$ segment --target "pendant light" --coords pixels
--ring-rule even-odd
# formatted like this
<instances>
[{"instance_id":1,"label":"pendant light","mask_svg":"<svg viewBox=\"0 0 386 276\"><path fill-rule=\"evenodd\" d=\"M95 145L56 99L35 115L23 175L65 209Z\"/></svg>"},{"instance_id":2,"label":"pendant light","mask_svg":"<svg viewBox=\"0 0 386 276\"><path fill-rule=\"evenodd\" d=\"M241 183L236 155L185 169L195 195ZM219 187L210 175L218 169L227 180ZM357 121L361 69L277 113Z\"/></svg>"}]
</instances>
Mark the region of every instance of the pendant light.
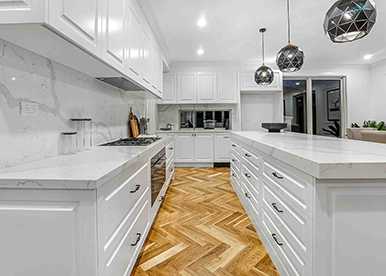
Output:
<instances>
[{"instance_id":1,"label":"pendant light","mask_svg":"<svg viewBox=\"0 0 386 276\"><path fill-rule=\"evenodd\" d=\"M274 74L272 69L269 67L265 66L265 49L264 34L266 31L265 27L264 29L263 27L260 31L262 35L262 52L263 62L262 66L257 69L255 73L255 82L259 85L269 85L273 82L274 78Z\"/></svg>"},{"instance_id":2,"label":"pendant light","mask_svg":"<svg viewBox=\"0 0 386 276\"><path fill-rule=\"evenodd\" d=\"M377 13L375 3L373 0L339 0L329 9L326 15L323 28L325 32L334 43L342 43L351 42L362 38L368 35L376 22Z\"/></svg>"},{"instance_id":3,"label":"pendant light","mask_svg":"<svg viewBox=\"0 0 386 276\"><path fill-rule=\"evenodd\" d=\"M305 57L303 52L298 46L292 45L290 41L291 37L290 16L290 7L289 0L287 0L287 8L288 30L288 44L280 50L278 54L277 53L276 63L279 68L282 72L295 72L300 70L303 65Z\"/></svg>"}]
</instances>

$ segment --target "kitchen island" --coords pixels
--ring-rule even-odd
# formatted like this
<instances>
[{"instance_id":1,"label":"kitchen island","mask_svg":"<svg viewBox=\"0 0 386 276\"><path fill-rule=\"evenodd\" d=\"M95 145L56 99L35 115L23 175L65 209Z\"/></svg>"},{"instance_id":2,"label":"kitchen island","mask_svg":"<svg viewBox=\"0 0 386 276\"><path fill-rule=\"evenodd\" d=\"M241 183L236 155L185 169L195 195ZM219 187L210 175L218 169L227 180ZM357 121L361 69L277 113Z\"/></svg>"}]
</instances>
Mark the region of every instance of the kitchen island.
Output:
<instances>
[{"instance_id":1,"label":"kitchen island","mask_svg":"<svg viewBox=\"0 0 386 276\"><path fill-rule=\"evenodd\" d=\"M386 145L366 142L293 133L239 132L231 132L231 183L245 208L277 269L281 275L302 275L306 276L347 275L353 276L368 275L384 275L384 249L386 245L384 234L386 227Z\"/></svg>"},{"instance_id":2,"label":"kitchen island","mask_svg":"<svg viewBox=\"0 0 386 276\"><path fill-rule=\"evenodd\" d=\"M174 173L174 141L170 138L163 138L148 146L136 147L95 147L90 151L64 156L58 156L10 168L0 171L0 266L2 275L81 276L92 276L125 275L130 274ZM166 153L165 172L161 178L166 180L158 194L153 194L151 182L152 178L151 158L165 148Z\"/></svg>"}]
</instances>

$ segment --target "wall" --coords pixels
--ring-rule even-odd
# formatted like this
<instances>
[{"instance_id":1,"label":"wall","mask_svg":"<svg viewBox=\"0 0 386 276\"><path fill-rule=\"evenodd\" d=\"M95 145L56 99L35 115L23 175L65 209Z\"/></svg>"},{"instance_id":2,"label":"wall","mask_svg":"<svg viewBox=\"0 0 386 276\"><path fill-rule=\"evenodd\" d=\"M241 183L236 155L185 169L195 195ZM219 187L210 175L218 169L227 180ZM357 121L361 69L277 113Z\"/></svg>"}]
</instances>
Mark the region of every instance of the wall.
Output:
<instances>
[{"instance_id":1,"label":"wall","mask_svg":"<svg viewBox=\"0 0 386 276\"><path fill-rule=\"evenodd\" d=\"M386 60L375 64L371 66L370 70L371 78L369 82L370 84L371 92L368 96L370 100L370 109L371 111L369 116L357 121L358 124L362 124L364 120L369 120L386 121L386 64Z\"/></svg>"},{"instance_id":2,"label":"wall","mask_svg":"<svg viewBox=\"0 0 386 276\"><path fill-rule=\"evenodd\" d=\"M127 136L127 119L130 105L133 107L133 112L139 117L147 115L146 106L146 100L128 92L124 92L101 83L88 76L4 41L0 40L0 169L57 155L59 143L60 133L71 130L70 118L79 117L93 118L94 145ZM31 101L39 104L39 113L37 117L20 117L20 101Z\"/></svg>"}]
</instances>

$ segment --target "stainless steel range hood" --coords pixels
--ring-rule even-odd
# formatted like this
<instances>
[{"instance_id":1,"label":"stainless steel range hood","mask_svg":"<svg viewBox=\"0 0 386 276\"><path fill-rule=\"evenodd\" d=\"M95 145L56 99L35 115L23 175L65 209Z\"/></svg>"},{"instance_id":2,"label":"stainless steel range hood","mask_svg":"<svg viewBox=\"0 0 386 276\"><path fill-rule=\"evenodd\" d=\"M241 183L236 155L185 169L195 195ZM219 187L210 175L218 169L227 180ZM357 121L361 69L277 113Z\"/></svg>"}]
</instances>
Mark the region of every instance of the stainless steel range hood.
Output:
<instances>
[{"instance_id":1,"label":"stainless steel range hood","mask_svg":"<svg viewBox=\"0 0 386 276\"><path fill-rule=\"evenodd\" d=\"M146 89L138 85L131 80L127 78L121 77L96 77L96 79L100 81L108 84L114 87L121 89L125 91L146 91Z\"/></svg>"}]
</instances>

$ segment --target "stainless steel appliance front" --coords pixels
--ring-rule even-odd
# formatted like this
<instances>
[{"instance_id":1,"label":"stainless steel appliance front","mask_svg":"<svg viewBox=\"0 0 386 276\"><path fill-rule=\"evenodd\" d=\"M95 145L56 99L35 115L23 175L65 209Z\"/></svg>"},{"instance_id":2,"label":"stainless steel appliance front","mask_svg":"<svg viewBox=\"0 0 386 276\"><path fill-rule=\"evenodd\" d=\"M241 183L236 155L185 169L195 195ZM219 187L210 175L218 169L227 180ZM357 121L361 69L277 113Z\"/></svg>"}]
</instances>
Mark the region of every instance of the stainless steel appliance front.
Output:
<instances>
[{"instance_id":1,"label":"stainless steel appliance front","mask_svg":"<svg viewBox=\"0 0 386 276\"><path fill-rule=\"evenodd\" d=\"M156 154L151 160L151 206L153 206L162 188L166 181L166 157L165 148L164 148Z\"/></svg>"}]
</instances>

